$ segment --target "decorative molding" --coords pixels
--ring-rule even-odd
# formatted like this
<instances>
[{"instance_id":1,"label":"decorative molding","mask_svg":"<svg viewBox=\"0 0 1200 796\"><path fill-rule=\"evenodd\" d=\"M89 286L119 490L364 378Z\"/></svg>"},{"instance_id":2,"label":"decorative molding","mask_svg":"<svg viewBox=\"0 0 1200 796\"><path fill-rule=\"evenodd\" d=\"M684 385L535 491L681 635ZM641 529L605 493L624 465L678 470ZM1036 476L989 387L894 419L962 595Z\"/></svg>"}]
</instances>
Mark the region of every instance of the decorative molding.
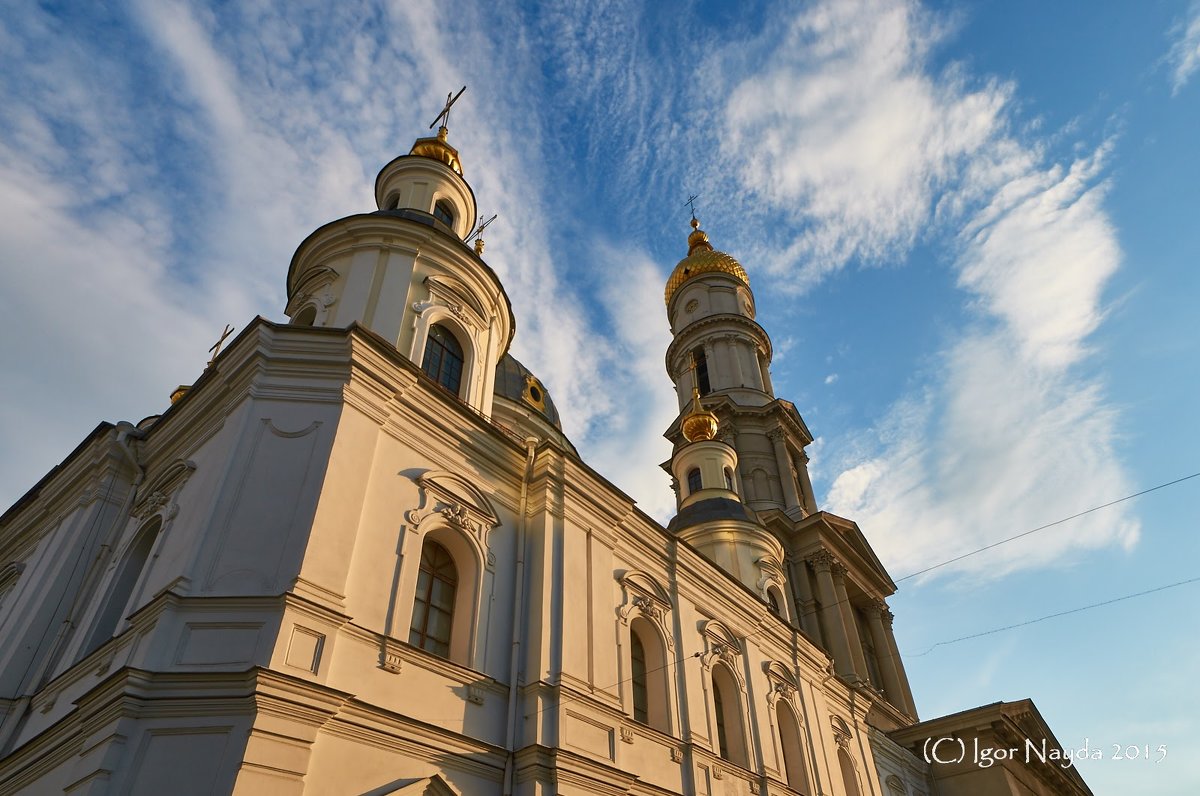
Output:
<instances>
[{"instance_id":1,"label":"decorative molding","mask_svg":"<svg viewBox=\"0 0 1200 796\"><path fill-rule=\"evenodd\" d=\"M746 686L738 662L742 652L740 642L728 627L717 620L704 621L701 631L705 639L707 651L699 657L706 672L719 662L725 664L734 677L741 690L745 692Z\"/></svg>"},{"instance_id":2,"label":"decorative molding","mask_svg":"<svg viewBox=\"0 0 1200 796\"><path fill-rule=\"evenodd\" d=\"M474 684L467 685L467 701L476 705L484 705L485 694L484 689L478 685Z\"/></svg>"},{"instance_id":3,"label":"decorative molding","mask_svg":"<svg viewBox=\"0 0 1200 796\"><path fill-rule=\"evenodd\" d=\"M669 748L671 761L678 763L683 761L683 752L682 748L676 745L671 745Z\"/></svg>"},{"instance_id":4,"label":"decorative molding","mask_svg":"<svg viewBox=\"0 0 1200 796\"><path fill-rule=\"evenodd\" d=\"M488 544L491 530L500 525L497 512L483 492L462 477L446 471L429 471L414 479L421 490L421 504L418 508L407 511L404 517L413 529L420 529L430 517L435 517L445 524L458 529L471 541L486 569L494 570L496 559Z\"/></svg>"},{"instance_id":5,"label":"decorative molding","mask_svg":"<svg viewBox=\"0 0 1200 796\"><path fill-rule=\"evenodd\" d=\"M837 715L831 715L830 720L836 742L840 747L848 752L850 751L850 742L852 738L852 733L846 722Z\"/></svg>"},{"instance_id":6,"label":"decorative molding","mask_svg":"<svg viewBox=\"0 0 1200 796\"><path fill-rule=\"evenodd\" d=\"M766 696L768 704L773 706L777 700L781 698L789 702L793 701L799 689L799 683L793 674L782 662L774 661L768 661L763 664L763 668L768 680L770 688ZM801 711L794 711L799 721Z\"/></svg>"},{"instance_id":7,"label":"decorative molding","mask_svg":"<svg viewBox=\"0 0 1200 796\"><path fill-rule=\"evenodd\" d=\"M402 671L403 665L403 661L398 651L391 647L387 639L385 637L381 653L380 668L392 674L398 674Z\"/></svg>"},{"instance_id":8,"label":"decorative molding","mask_svg":"<svg viewBox=\"0 0 1200 796\"><path fill-rule=\"evenodd\" d=\"M487 318L488 314L472 293L471 289L465 283L445 275L430 275L423 281L429 292L429 297L426 301L413 303L413 308L420 316L433 307L443 307L466 326L475 330L488 328Z\"/></svg>"},{"instance_id":9,"label":"decorative molding","mask_svg":"<svg viewBox=\"0 0 1200 796\"><path fill-rule=\"evenodd\" d=\"M620 738L622 742L629 744L634 744L634 734L632 728L625 726L620 726Z\"/></svg>"},{"instance_id":10,"label":"decorative molding","mask_svg":"<svg viewBox=\"0 0 1200 796\"><path fill-rule=\"evenodd\" d=\"M652 623L657 626L668 648L674 650L674 640L666 617L672 607L668 593L651 575L642 571L633 570L622 573L618 579L623 589L625 601L617 610L619 621L624 625L629 625L633 614L638 613Z\"/></svg>"},{"instance_id":11,"label":"decorative molding","mask_svg":"<svg viewBox=\"0 0 1200 796\"><path fill-rule=\"evenodd\" d=\"M803 559L817 572L831 572L834 564L839 563L835 557L826 549L822 549L808 556Z\"/></svg>"},{"instance_id":12,"label":"decorative molding","mask_svg":"<svg viewBox=\"0 0 1200 796\"><path fill-rule=\"evenodd\" d=\"M165 468L161 473L151 480L142 491L144 497L134 505L131 515L140 521L145 521L156 515L161 515L164 521L168 521L177 516L179 508L175 498L196 468L195 462L189 460L177 459Z\"/></svg>"}]
</instances>

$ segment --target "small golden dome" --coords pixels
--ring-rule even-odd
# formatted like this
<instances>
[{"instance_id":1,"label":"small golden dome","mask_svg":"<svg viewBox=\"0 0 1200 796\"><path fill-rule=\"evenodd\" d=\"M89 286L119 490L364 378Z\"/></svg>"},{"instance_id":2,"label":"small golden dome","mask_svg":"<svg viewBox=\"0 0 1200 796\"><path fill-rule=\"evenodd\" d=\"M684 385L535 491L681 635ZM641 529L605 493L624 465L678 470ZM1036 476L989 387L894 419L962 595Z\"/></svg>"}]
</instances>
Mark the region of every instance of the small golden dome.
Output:
<instances>
[{"instance_id":1,"label":"small golden dome","mask_svg":"<svg viewBox=\"0 0 1200 796\"><path fill-rule=\"evenodd\" d=\"M749 287L748 276L742 266L730 255L713 249L705 232L699 228L699 221L693 217L691 224L693 230L688 237L689 249L688 256L679 262L667 281L665 291L665 302L669 305L671 298L678 288L691 279L705 273L724 273L732 276Z\"/></svg>"},{"instance_id":2,"label":"small golden dome","mask_svg":"<svg viewBox=\"0 0 1200 796\"><path fill-rule=\"evenodd\" d=\"M710 411L703 409L700 400L699 390L694 387L692 405L687 414L683 417L681 425L683 435L688 442L694 442L714 439L719 426L718 418Z\"/></svg>"},{"instance_id":3,"label":"small golden dome","mask_svg":"<svg viewBox=\"0 0 1200 796\"><path fill-rule=\"evenodd\" d=\"M443 126L439 128L437 137L420 138L416 141L411 149L410 154L429 158L444 163L457 173L461 177L463 173L457 150L448 144L448 129Z\"/></svg>"}]
</instances>

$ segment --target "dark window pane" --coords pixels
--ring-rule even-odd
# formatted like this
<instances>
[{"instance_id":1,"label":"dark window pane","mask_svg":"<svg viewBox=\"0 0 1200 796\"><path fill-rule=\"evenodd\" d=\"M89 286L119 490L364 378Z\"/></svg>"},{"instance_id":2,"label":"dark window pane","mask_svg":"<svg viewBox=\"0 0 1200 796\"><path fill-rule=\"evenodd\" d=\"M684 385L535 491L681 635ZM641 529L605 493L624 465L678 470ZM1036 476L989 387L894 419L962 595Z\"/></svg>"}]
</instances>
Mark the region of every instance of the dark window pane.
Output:
<instances>
[{"instance_id":1,"label":"dark window pane","mask_svg":"<svg viewBox=\"0 0 1200 796\"><path fill-rule=\"evenodd\" d=\"M648 703L646 658L644 646L635 631L631 636L631 658L632 690L635 720L644 723L648 723Z\"/></svg>"},{"instance_id":2,"label":"dark window pane","mask_svg":"<svg viewBox=\"0 0 1200 796\"><path fill-rule=\"evenodd\" d=\"M409 643L441 656L448 657L453 621L453 615L456 593L457 573L453 559L445 548L436 542L428 540L423 544L409 638Z\"/></svg>"},{"instance_id":3,"label":"dark window pane","mask_svg":"<svg viewBox=\"0 0 1200 796\"><path fill-rule=\"evenodd\" d=\"M450 391L458 394L461 384L461 376L464 360L463 350L457 339L441 325L433 325L429 330L422 365L424 372Z\"/></svg>"}]
</instances>

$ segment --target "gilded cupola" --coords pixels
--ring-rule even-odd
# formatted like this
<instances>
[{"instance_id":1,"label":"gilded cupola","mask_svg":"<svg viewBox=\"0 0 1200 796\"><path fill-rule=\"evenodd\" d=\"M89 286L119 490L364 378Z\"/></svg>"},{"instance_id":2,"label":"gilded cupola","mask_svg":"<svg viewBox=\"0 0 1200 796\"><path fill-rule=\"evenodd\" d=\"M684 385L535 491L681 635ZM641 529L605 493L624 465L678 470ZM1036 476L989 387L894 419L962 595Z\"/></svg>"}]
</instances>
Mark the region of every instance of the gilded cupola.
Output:
<instances>
[{"instance_id":1,"label":"gilded cupola","mask_svg":"<svg viewBox=\"0 0 1200 796\"><path fill-rule=\"evenodd\" d=\"M463 175L461 163L457 150L448 144L448 129L444 126L440 126L436 137L428 137L417 139L410 151L410 155L416 155L439 161L451 168L459 176Z\"/></svg>"},{"instance_id":2,"label":"gilded cupola","mask_svg":"<svg viewBox=\"0 0 1200 796\"><path fill-rule=\"evenodd\" d=\"M693 389L692 404L687 413L683 417L681 423L682 432L687 442L694 442L715 439L718 429L718 418L710 411L704 409L701 403L699 389Z\"/></svg>"},{"instance_id":3,"label":"gilded cupola","mask_svg":"<svg viewBox=\"0 0 1200 796\"><path fill-rule=\"evenodd\" d=\"M666 283L665 302L669 305L673 295L684 283L698 276L709 273L722 273L730 275L749 287L748 274L736 259L725 253L714 249L708 239L707 233L699 228L699 222L694 216L691 221L692 230L688 237L689 250L687 256L678 263Z\"/></svg>"}]
</instances>

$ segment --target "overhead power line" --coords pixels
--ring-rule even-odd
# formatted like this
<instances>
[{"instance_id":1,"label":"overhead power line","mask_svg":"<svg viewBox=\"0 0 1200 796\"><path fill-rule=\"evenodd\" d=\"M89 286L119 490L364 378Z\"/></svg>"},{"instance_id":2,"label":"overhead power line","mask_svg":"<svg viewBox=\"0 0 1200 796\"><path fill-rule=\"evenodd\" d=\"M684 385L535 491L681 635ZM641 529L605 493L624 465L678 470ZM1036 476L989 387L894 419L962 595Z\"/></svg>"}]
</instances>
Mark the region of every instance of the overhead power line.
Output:
<instances>
[{"instance_id":1,"label":"overhead power line","mask_svg":"<svg viewBox=\"0 0 1200 796\"><path fill-rule=\"evenodd\" d=\"M1094 512L1200 476L1200 471L1138 492L1077 513L1023 532L959 555L896 579L894 582L898 583L918 576L959 561L1010 542L1067 522Z\"/></svg>"},{"instance_id":2,"label":"overhead power line","mask_svg":"<svg viewBox=\"0 0 1200 796\"><path fill-rule=\"evenodd\" d=\"M960 642L1030 625L1051 619L1078 613L1085 611L1188 584L1200 581L1200 576L1160 586L1139 592L1068 610L1046 615L1018 623L972 634L949 640L936 643L924 652L906 656L908 657L921 657L930 653L936 648Z\"/></svg>"},{"instance_id":3,"label":"overhead power line","mask_svg":"<svg viewBox=\"0 0 1200 796\"><path fill-rule=\"evenodd\" d=\"M895 580L900 582L964 559L971 556L1091 513L1200 476L1198 472L1160 484L1037 527L935 564ZM993 629L947 641L939 642L925 652L901 657L920 657L928 654L938 647L969 639L992 634L1066 615L1075 613L1199 581L1200 576L1067 611L1048 615L1013 625ZM686 656L672 658L662 665L647 670L647 674L654 673L673 666L681 665L690 659L702 657L703 652L697 652ZM568 696L524 715L527 719L551 709L582 698L582 696ZM596 690L607 691L630 682L634 678L626 677L608 686ZM764 627L746 634L741 640L745 640L765 632L769 629ZM833 605L839 605L849 599L836 601ZM886 653L885 658L893 657Z\"/></svg>"}]
</instances>

